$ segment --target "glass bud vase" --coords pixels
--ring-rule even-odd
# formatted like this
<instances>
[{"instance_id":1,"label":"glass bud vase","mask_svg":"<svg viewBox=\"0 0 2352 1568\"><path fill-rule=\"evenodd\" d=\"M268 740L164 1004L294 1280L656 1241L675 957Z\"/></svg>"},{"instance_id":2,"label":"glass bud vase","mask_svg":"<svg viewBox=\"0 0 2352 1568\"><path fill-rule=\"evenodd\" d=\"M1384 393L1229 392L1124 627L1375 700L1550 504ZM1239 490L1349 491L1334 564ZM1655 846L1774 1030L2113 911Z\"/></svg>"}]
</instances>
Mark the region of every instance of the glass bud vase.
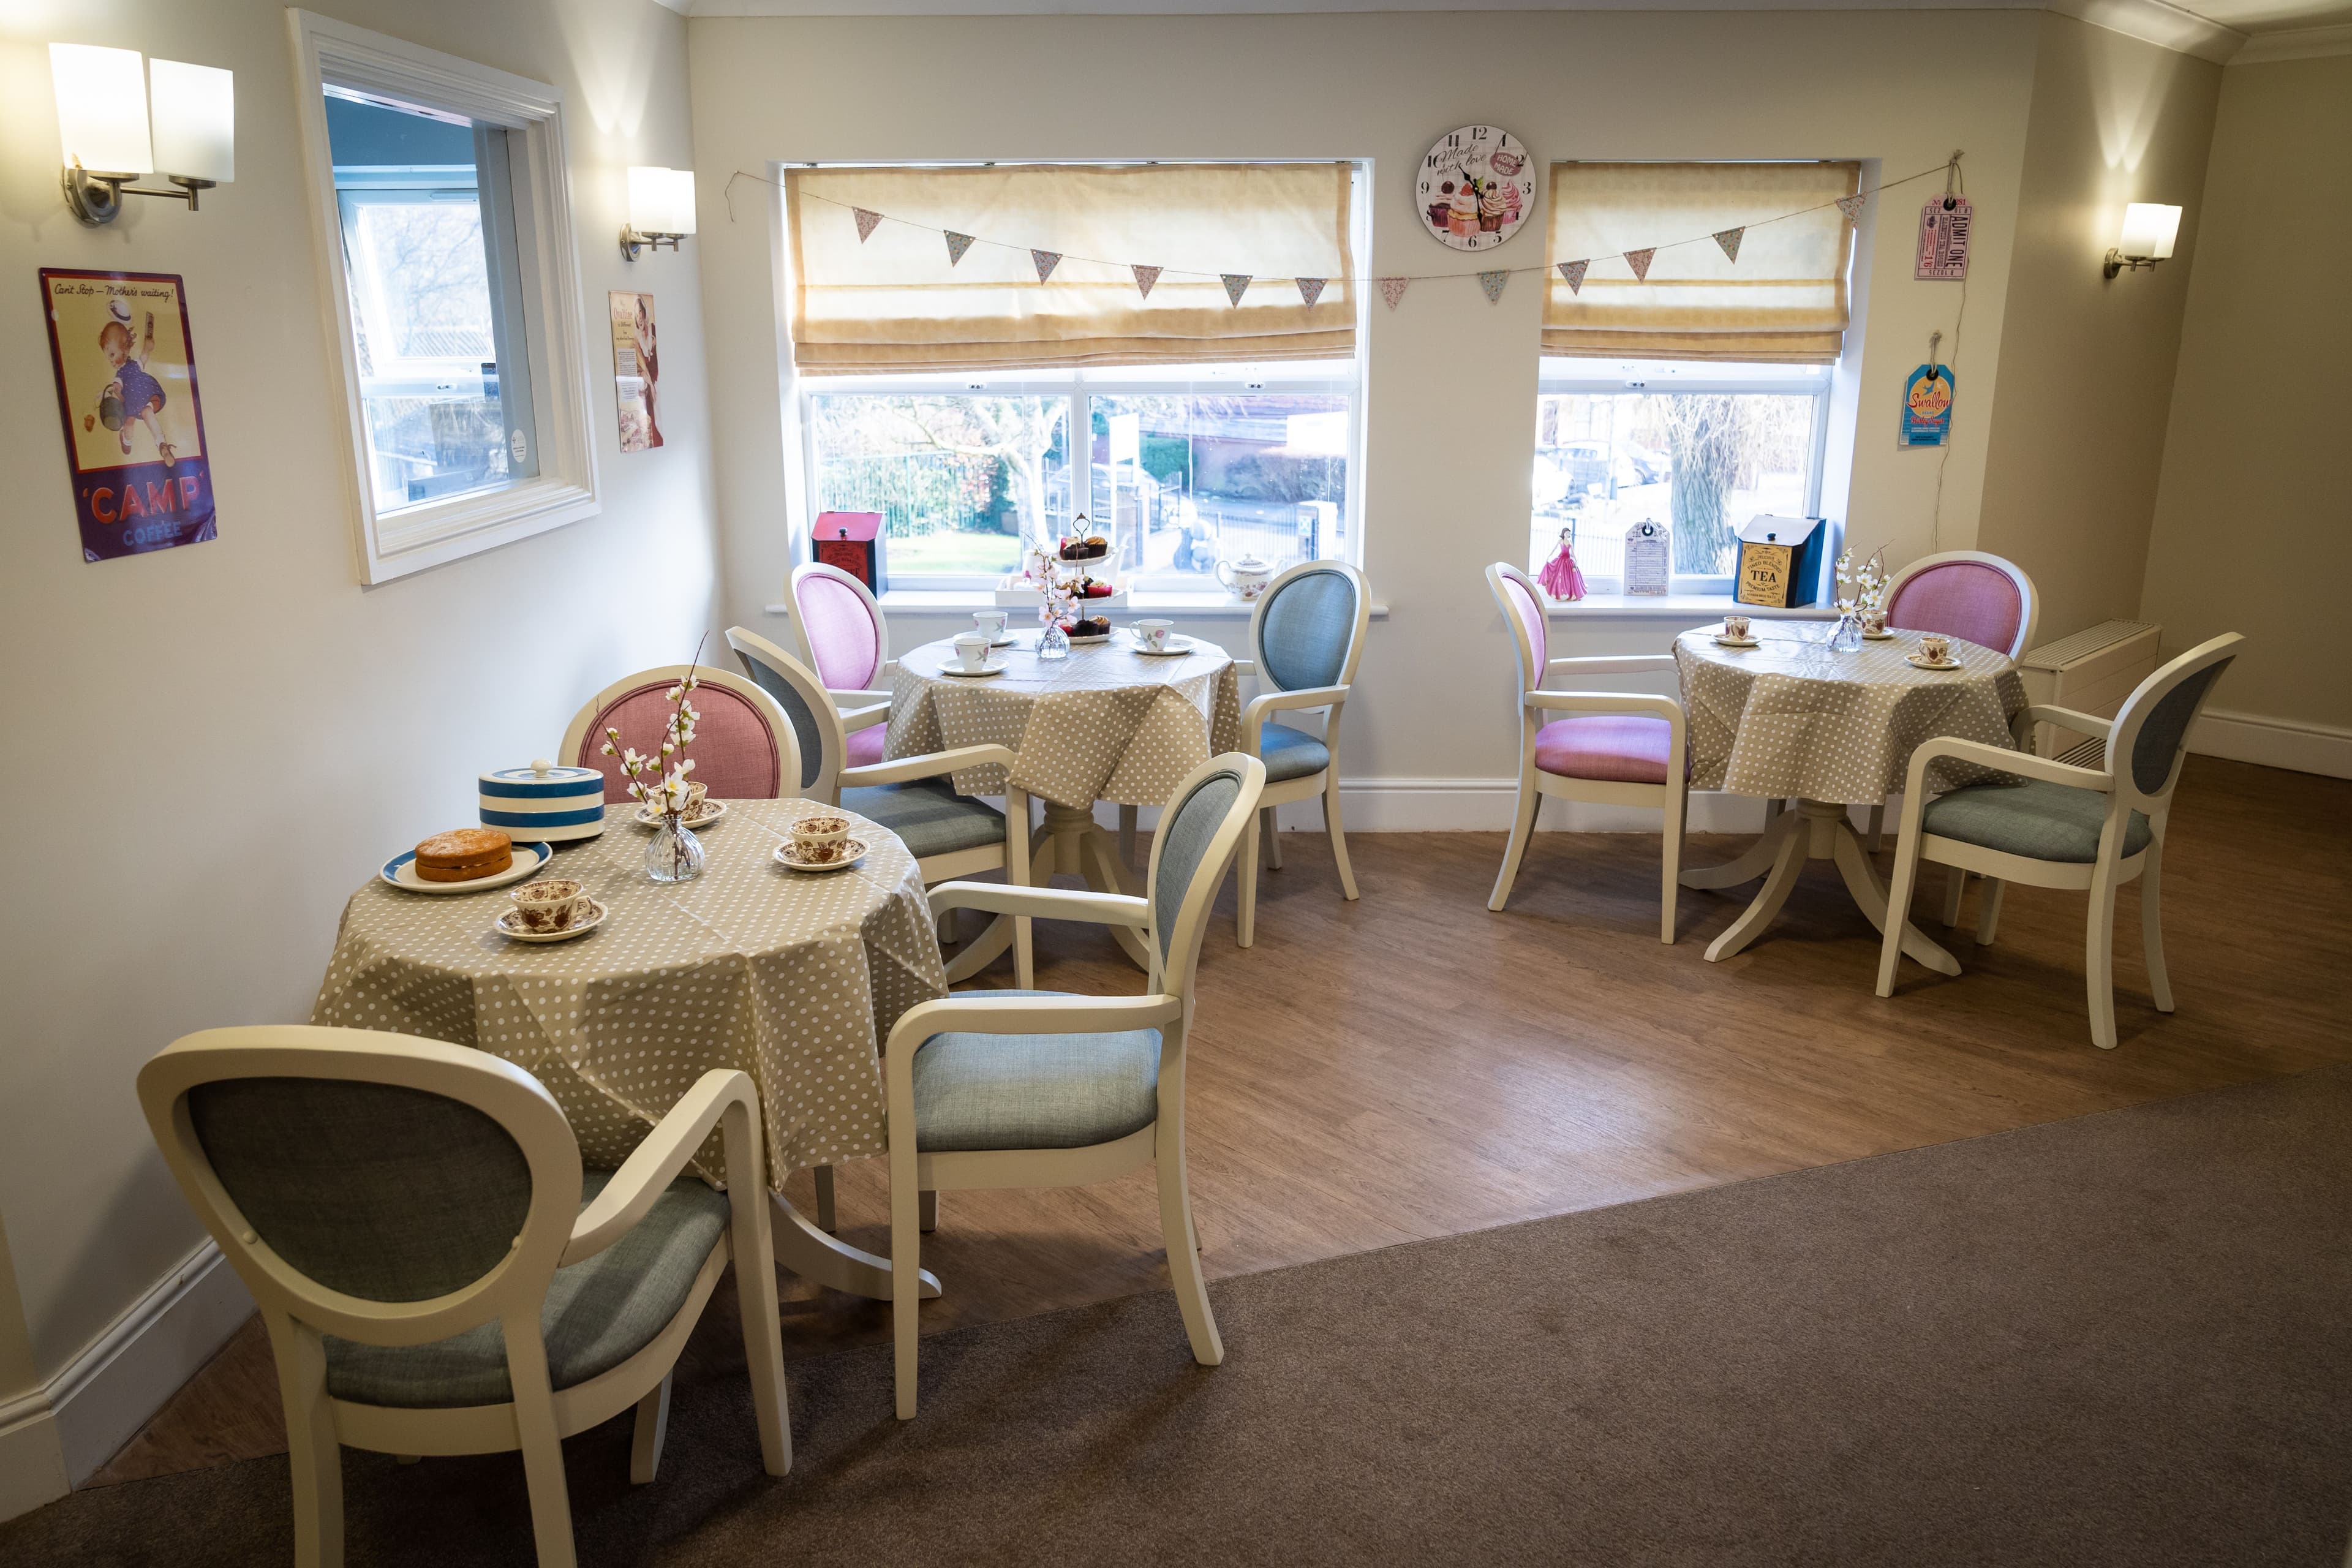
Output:
<instances>
[{"instance_id":1,"label":"glass bud vase","mask_svg":"<svg viewBox=\"0 0 2352 1568\"><path fill-rule=\"evenodd\" d=\"M1842 652L1856 652L1864 647L1864 640L1861 617L1853 612L1847 612L1841 616L1829 644L1832 650Z\"/></svg>"},{"instance_id":2,"label":"glass bud vase","mask_svg":"<svg viewBox=\"0 0 2352 1568\"><path fill-rule=\"evenodd\" d=\"M662 816L646 847L645 862L648 876L657 883L673 884L692 880L704 870L705 854L697 836L675 816Z\"/></svg>"},{"instance_id":3,"label":"glass bud vase","mask_svg":"<svg viewBox=\"0 0 2352 1568\"><path fill-rule=\"evenodd\" d=\"M1067 658L1070 651L1070 641L1067 634L1057 621L1049 621L1040 637L1037 647L1037 657L1042 659L1055 660Z\"/></svg>"}]
</instances>

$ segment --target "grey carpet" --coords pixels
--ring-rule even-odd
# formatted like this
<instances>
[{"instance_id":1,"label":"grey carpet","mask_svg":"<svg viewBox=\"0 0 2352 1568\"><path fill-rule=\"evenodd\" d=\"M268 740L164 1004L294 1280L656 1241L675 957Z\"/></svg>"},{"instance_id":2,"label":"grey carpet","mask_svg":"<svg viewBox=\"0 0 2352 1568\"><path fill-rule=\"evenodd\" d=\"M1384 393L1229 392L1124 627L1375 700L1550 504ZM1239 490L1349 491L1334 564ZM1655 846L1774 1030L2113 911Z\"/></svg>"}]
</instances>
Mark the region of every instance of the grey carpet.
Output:
<instances>
[{"instance_id":1,"label":"grey carpet","mask_svg":"<svg viewBox=\"0 0 2352 1568\"><path fill-rule=\"evenodd\" d=\"M1720 1564L2340 1564L2352 1492L2352 1068L2301 1078L1232 1280L1213 1289L1230 1356L1215 1372L1192 1367L1171 1298L1162 1294L926 1340L920 1419L893 1421L887 1350L856 1350L794 1363L795 1473L764 1479L741 1383L719 1377L679 1391L661 1479L627 1487L625 1418L566 1446L583 1564L1532 1563ZM0 1529L0 1563L245 1565L290 1559L285 1464L277 1458L82 1493ZM506 1456L410 1466L355 1453L346 1457L351 1563L516 1565L532 1560L519 1462Z\"/></svg>"}]
</instances>

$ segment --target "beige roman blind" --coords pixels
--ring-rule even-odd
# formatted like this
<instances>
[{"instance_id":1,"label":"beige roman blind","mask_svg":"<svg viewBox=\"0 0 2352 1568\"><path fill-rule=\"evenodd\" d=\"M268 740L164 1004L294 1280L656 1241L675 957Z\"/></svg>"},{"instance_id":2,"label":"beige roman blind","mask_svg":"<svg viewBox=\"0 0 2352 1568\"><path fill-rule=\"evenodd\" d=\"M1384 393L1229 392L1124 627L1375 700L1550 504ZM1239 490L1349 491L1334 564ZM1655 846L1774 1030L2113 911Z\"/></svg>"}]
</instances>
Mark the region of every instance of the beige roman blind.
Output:
<instances>
[{"instance_id":1,"label":"beige roman blind","mask_svg":"<svg viewBox=\"0 0 2352 1568\"><path fill-rule=\"evenodd\" d=\"M795 363L804 372L959 371L1097 363L1318 359L1353 354L1356 320L1349 240L1349 165L1311 164L1003 165L982 168L846 168L787 171L785 184L793 275L792 324ZM1218 273L1251 273L1253 280L1235 305ZM853 207L887 215L861 244ZM977 239L951 267L944 229ZM1044 284L1029 247L1063 253ZM1294 279L1302 277L1330 280L1311 307ZM1132 267L1164 268L1145 296Z\"/></svg>"},{"instance_id":2,"label":"beige roman blind","mask_svg":"<svg viewBox=\"0 0 2352 1568\"><path fill-rule=\"evenodd\" d=\"M1853 227L1833 203L1858 191L1859 164L1850 162L1766 163L1552 163L1542 349L1546 353L1634 358L1825 363L1837 360L1848 318L1847 270ZM1657 247L1646 280L1636 279L1622 252ZM1557 264L1591 258L1580 292L1571 290ZM1709 236L1743 226L1736 262Z\"/></svg>"}]
</instances>

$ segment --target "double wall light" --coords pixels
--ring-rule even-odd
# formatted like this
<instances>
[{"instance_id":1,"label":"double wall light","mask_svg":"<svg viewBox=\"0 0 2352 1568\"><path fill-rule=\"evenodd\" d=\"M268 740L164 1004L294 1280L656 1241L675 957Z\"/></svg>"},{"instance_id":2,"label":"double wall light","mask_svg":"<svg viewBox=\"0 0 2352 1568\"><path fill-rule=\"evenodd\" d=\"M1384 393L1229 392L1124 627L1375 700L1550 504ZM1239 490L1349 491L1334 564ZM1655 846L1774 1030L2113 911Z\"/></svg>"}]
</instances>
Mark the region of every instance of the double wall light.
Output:
<instances>
[{"instance_id":1,"label":"double wall light","mask_svg":"<svg viewBox=\"0 0 2352 1568\"><path fill-rule=\"evenodd\" d=\"M627 171L627 218L619 238L625 258L635 261L644 248L678 249L679 239L696 233L694 176L692 171L647 166L630 166Z\"/></svg>"},{"instance_id":2,"label":"double wall light","mask_svg":"<svg viewBox=\"0 0 2352 1568\"><path fill-rule=\"evenodd\" d=\"M54 43L49 46L61 145L61 182L68 206L83 224L94 226L113 221L125 194L181 199L195 211L200 191L234 180L234 82L229 70L158 58L147 63L137 51L106 47ZM138 189L130 183L151 172L161 173L176 190Z\"/></svg>"},{"instance_id":3,"label":"double wall light","mask_svg":"<svg viewBox=\"0 0 2352 1568\"><path fill-rule=\"evenodd\" d=\"M2149 268L2172 257L2182 209L2179 205L2134 203L2127 205L2118 244L2108 252L2104 266L2104 277L2113 279L2122 270Z\"/></svg>"}]
</instances>

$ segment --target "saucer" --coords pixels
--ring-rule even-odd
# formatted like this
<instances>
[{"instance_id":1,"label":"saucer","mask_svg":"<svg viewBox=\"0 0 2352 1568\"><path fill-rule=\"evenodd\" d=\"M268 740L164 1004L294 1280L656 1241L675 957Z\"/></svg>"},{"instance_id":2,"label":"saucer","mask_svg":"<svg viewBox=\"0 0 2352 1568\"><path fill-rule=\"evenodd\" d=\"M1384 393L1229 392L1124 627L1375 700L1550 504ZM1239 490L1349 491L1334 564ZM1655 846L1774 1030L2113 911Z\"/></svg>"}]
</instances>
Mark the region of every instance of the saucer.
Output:
<instances>
[{"instance_id":1,"label":"saucer","mask_svg":"<svg viewBox=\"0 0 2352 1568\"><path fill-rule=\"evenodd\" d=\"M544 943L566 941L584 934L597 928L606 917L608 911L605 906L590 898L584 900L592 912L585 918L561 931L541 932L525 931L520 924L520 910L509 909L493 923L499 934L517 942L530 943Z\"/></svg>"},{"instance_id":2,"label":"saucer","mask_svg":"<svg viewBox=\"0 0 2352 1568\"><path fill-rule=\"evenodd\" d=\"M1759 647L1760 642L1757 638L1735 639L1720 635L1713 637L1712 641L1718 646L1737 649L1748 649Z\"/></svg>"},{"instance_id":3,"label":"saucer","mask_svg":"<svg viewBox=\"0 0 2352 1568\"><path fill-rule=\"evenodd\" d=\"M809 863L799 858L796 847L789 837L780 843L772 854L774 858L793 870L808 873L822 873L840 870L857 865L866 854L869 847L865 841L853 837L845 841L844 847L848 852L840 859L824 863Z\"/></svg>"},{"instance_id":4,"label":"saucer","mask_svg":"<svg viewBox=\"0 0 2352 1568\"><path fill-rule=\"evenodd\" d=\"M415 852L410 850L384 863L380 869L380 879L404 891L431 894L465 894L505 886L540 874L552 858L552 847L544 842L519 843L512 844L512 864L509 869L469 880L452 882L429 881L417 877L414 868Z\"/></svg>"},{"instance_id":5,"label":"saucer","mask_svg":"<svg viewBox=\"0 0 2352 1568\"><path fill-rule=\"evenodd\" d=\"M1131 644L1131 651L1145 657L1177 658L1188 657L1197 649L1193 638L1171 637L1165 647L1155 650L1138 640Z\"/></svg>"},{"instance_id":6,"label":"saucer","mask_svg":"<svg viewBox=\"0 0 2352 1568\"><path fill-rule=\"evenodd\" d=\"M1871 632L1865 630L1860 634L1866 640L1894 640L1900 635L1893 631Z\"/></svg>"},{"instance_id":7,"label":"saucer","mask_svg":"<svg viewBox=\"0 0 2352 1568\"><path fill-rule=\"evenodd\" d=\"M684 826L690 830L700 830L714 825L726 815L729 808L727 803L707 799L687 816ZM641 805L635 813L635 820L639 826L650 828L656 826L661 815L655 813L650 805Z\"/></svg>"},{"instance_id":8,"label":"saucer","mask_svg":"<svg viewBox=\"0 0 2352 1568\"><path fill-rule=\"evenodd\" d=\"M1069 635L1068 641L1072 647L1090 646L1106 643L1110 640L1110 633L1091 635Z\"/></svg>"},{"instance_id":9,"label":"saucer","mask_svg":"<svg viewBox=\"0 0 2352 1568\"><path fill-rule=\"evenodd\" d=\"M940 675L965 679L982 679L1003 674L1009 667L1008 661L1002 658L988 659L979 670L969 669L953 661L942 662L940 670Z\"/></svg>"},{"instance_id":10,"label":"saucer","mask_svg":"<svg viewBox=\"0 0 2352 1568\"><path fill-rule=\"evenodd\" d=\"M1960 661L1949 658L1941 663L1929 662L1916 653L1906 656L1906 661L1914 667L1927 670L1943 671L1958 670L1964 668Z\"/></svg>"}]
</instances>

